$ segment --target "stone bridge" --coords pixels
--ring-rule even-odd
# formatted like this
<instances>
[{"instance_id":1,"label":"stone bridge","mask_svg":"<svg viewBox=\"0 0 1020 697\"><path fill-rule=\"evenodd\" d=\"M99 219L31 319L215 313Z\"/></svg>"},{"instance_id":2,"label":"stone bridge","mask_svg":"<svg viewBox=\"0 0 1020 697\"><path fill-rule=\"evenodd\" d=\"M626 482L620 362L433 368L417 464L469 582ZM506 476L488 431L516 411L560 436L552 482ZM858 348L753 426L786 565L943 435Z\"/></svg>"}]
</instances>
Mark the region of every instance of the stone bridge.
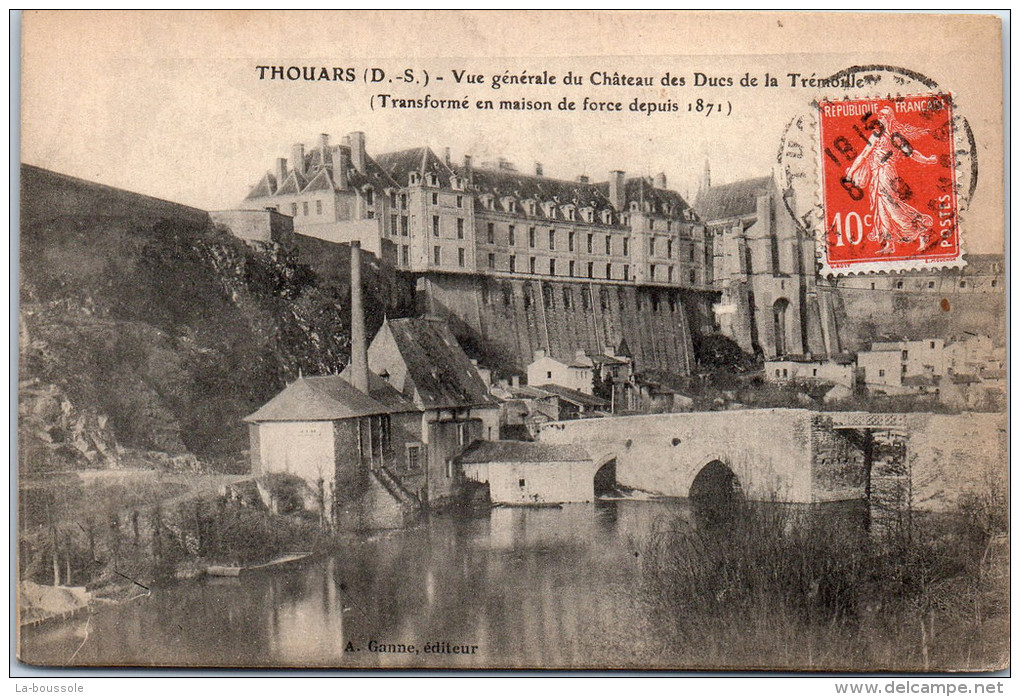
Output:
<instances>
[{"instance_id":1,"label":"stone bridge","mask_svg":"<svg viewBox=\"0 0 1020 697\"><path fill-rule=\"evenodd\" d=\"M868 487L872 456L873 430L896 431L905 435L928 430L931 419L951 419L945 424L956 424L961 416L939 417L929 414L871 414L859 412L819 412L802 409L748 409L742 410L626 416L556 422L545 425L538 438L543 442L584 446L591 455L596 469L615 460L617 482L621 485L670 496L689 497L711 493L705 487L732 486L749 499L798 503L807 503L865 498Z\"/></svg>"}]
</instances>

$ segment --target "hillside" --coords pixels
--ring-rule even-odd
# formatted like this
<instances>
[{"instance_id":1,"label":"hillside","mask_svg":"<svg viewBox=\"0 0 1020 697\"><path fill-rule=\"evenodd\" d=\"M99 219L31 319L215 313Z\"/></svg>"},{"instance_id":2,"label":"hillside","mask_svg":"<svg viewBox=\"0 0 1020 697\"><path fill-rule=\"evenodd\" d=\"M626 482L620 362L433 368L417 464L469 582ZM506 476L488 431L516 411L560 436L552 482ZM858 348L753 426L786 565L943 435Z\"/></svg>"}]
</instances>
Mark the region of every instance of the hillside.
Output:
<instances>
[{"instance_id":1,"label":"hillside","mask_svg":"<svg viewBox=\"0 0 1020 697\"><path fill-rule=\"evenodd\" d=\"M113 466L129 451L158 451L186 463L198 458L220 464L237 459L248 444L241 418L261 405L300 371L309 374L339 371L349 355L349 282L347 250L336 247L318 256L318 273L292 253L279 248L254 250L223 230L215 229L204 211L76 179L30 166L22 166L20 261L21 284L19 431L23 472ZM393 317L413 303L410 294L368 256L364 273L369 331L374 332L386 311Z\"/></svg>"}]
</instances>

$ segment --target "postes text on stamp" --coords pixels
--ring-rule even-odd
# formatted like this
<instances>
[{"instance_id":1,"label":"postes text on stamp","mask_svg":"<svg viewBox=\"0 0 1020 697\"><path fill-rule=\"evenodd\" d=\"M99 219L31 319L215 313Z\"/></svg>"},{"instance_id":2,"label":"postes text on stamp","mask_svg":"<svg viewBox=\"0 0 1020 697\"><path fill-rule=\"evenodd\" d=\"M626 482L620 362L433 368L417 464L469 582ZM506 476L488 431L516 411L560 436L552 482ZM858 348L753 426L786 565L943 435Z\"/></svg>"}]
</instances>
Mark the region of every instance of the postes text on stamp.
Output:
<instances>
[{"instance_id":1,"label":"postes text on stamp","mask_svg":"<svg viewBox=\"0 0 1020 697\"><path fill-rule=\"evenodd\" d=\"M959 260L961 252L957 197L952 104L950 94L936 93L915 96L819 102L818 111L821 187L823 210L822 261L827 270L836 274L914 268L919 264L942 264Z\"/></svg>"}]
</instances>

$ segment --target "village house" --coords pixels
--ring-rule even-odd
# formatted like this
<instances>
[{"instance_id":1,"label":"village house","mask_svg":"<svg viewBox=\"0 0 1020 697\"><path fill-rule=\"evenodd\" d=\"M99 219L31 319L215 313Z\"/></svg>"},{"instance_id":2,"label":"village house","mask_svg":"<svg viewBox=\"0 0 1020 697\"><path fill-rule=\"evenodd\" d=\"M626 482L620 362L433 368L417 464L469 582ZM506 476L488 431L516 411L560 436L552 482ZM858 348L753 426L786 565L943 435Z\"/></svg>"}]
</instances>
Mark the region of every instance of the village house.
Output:
<instances>
[{"instance_id":1,"label":"village house","mask_svg":"<svg viewBox=\"0 0 1020 697\"><path fill-rule=\"evenodd\" d=\"M539 349L534 352L534 361L528 366L527 373L528 385L539 387L552 384L558 385L591 395L593 391L593 378L595 366L592 360L580 348L571 359L559 360L548 355L544 349Z\"/></svg>"},{"instance_id":2,"label":"village house","mask_svg":"<svg viewBox=\"0 0 1020 697\"><path fill-rule=\"evenodd\" d=\"M690 411L694 404L694 399L663 381L663 375L653 371L647 371L635 374L631 382L626 385L627 389L624 394L626 411L641 413L668 413L686 411ZM618 405L617 410L622 410Z\"/></svg>"},{"instance_id":3,"label":"village house","mask_svg":"<svg viewBox=\"0 0 1020 697\"><path fill-rule=\"evenodd\" d=\"M255 476L288 475L305 490L297 493L312 504L326 522L345 529L398 527L423 509L442 505L456 496L461 479L453 465L454 457L477 439L498 438L498 407L482 377L443 323L432 319L386 320L370 346L366 347L360 277L360 244L351 244L352 321L352 359L341 375L300 377L245 420L250 429L252 471Z\"/></svg>"},{"instance_id":4,"label":"village house","mask_svg":"<svg viewBox=\"0 0 1020 697\"><path fill-rule=\"evenodd\" d=\"M426 485L422 492L425 504L441 502L455 495L458 479L453 460L455 455L476 440L497 440L499 436L500 407L476 367L461 348L444 321L431 318L407 318L384 321L368 349L368 365L371 372L379 376L413 404L420 413L421 457L427 473Z\"/></svg>"},{"instance_id":5,"label":"village house","mask_svg":"<svg viewBox=\"0 0 1020 697\"><path fill-rule=\"evenodd\" d=\"M596 497L596 486L592 460L586 451L578 446L516 441L477 442L457 458L466 478L487 485L491 502L513 505L536 505L594 501Z\"/></svg>"},{"instance_id":6,"label":"village house","mask_svg":"<svg viewBox=\"0 0 1020 697\"><path fill-rule=\"evenodd\" d=\"M559 401L553 394L540 388L516 384L511 385L503 384L492 389L492 394L501 402L500 439L527 440L536 438L542 424L559 420Z\"/></svg>"},{"instance_id":7,"label":"village house","mask_svg":"<svg viewBox=\"0 0 1020 697\"><path fill-rule=\"evenodd\" d=\"M610 409L610 402L590 394L555 384L546 384L536 389L552 397L555 405L556 420L566 420L605 415Z\"/></svg>"},{"instance_id":8,"label":"village house","mask_svg":"<svg viewBox=\"0 0 1020 697\"><path fill-rule=\"evenodd\" d=\"M808 384L829 383L845 387L852 391L855 384L855 361L850 355L834 358L790 357L766 360L764 364L764 376L766 381L778 384L795 383L804 383Z\"/></svg>"}]
</instances>

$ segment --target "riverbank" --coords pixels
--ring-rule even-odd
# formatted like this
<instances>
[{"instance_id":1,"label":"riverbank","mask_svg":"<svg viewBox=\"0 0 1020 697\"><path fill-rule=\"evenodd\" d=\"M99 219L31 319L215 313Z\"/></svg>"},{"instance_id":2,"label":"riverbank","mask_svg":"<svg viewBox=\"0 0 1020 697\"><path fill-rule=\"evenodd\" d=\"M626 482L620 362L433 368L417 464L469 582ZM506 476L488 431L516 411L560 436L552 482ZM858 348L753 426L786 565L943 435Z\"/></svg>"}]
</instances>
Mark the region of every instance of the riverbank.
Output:
<instances>
[{"instance_id":1,"label":"riverbank","mask_svg":"<svg viewBox=\"0 0 1020 697\"><path fill-rule=\"evenodd\" d=\"M148 589L202 576L210 565L250 564L268 561L275 556L297 550L322 552L331 549L335 541L326 534L316 516L272 514L259 500L254 484L242 477L211 474L184 474L142 470L71 473L23 481L19 491L19 565L23 581L52 588L82 587L96 600L118 601ZM230 496L238 490L256 491L252 496Z\"/></svg>"}]
</instances>

